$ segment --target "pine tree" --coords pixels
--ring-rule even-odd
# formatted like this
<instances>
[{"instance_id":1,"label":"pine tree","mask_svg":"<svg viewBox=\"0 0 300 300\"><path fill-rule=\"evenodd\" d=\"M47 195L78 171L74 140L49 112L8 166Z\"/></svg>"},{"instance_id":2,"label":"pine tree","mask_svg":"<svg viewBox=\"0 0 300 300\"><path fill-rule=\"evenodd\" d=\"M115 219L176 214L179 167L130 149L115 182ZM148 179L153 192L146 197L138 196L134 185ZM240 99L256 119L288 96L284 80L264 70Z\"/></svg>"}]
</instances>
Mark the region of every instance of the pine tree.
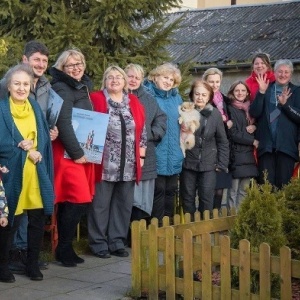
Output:
<instances>
[{"instance_id":1,"label":"pine tree","mask_svg":"<svg viewBox=\"0 0 300 300\"><path fill-rule=\"evenodd\" d=\"M77 47L85 54L87 62L87 72L98 86L102 78L103 70L110 64L115 63L124 68L128 62L140 63L147 71L159 64L170 59L165 47L171 42L171 34L181 20L169 21L167 13L171 9L177 7L181 0L113 0L53 0L49 1L31 0L1 0L0 5L0 35L7 39L7 56L0 63L0 71L15 63L15 52L21 58L23 45L29 40L36 39L46 44L50 51L50 66L54 61L59 53L69 47ZM9 53L13 53L12 58Z\"/></svg>"}]
</instances>

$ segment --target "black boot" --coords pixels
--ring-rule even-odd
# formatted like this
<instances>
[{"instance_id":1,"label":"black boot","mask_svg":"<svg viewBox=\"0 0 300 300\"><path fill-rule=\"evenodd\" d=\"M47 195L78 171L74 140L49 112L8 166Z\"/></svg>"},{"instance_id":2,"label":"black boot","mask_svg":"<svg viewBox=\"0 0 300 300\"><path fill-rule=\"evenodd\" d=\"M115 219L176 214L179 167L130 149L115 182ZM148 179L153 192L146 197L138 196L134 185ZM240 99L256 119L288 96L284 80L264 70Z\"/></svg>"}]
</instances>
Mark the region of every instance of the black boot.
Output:
<instances>
[{"instance_id":1,"label":"black boot","mask_svg":"<svg viewBox=\"0 0 300 300\"><path fill-rule=\"evenodd\" d=\"M10 283L15 282L15 278L14 276L9 269L8 265L9 257L9 251L11 244L11 234L9 225L6 226L8 227L1 227L0 225L0 280L1 282Z\"/></svg>"},{"instance_id":2,"label":"black boot","mask_svg":"<svg viewBox=\"0 0 300 300\"><path fill-rule=\"evenodd\" d=\"M43 280L43 275L40 271L38 262L41 245L43 239L44 231L44 227L45 217L42 209L28 210L28 243L27 256L26 271L26 275L32 280L38 281Z\"/></svg>"},{"instance_id":3,"label":"black boot","mask_svg":"<svg viewBox=\"0 0 300 300\"><path fill-rule=\"evenodd\" d=\"M12 273L21 275L25 274L25 269L26 265L24 263L22 255L22 250L17 248L10 250L9 257L9 268ZM25 255L27 256L27 254ZM27 257L25 258L27 259Z\"/></svg>"},{"instance_id":4,"label":"black boot","mask_svg":"<svg viewBox=\"0 0 300 300\"><path fill-rule=\"evenodd\" d=\"M68 267L73 267L77 266L77 263L82 263L85 261L77 255L74 250L72 245L73 239L75 235L77 225L80 221L81 217L85 212L88 204L76 204L68 202L58 203L57 215L58 237L58 245L56 251L56 260L62 263L63 266Z\"/></svg>"}]
</instances>

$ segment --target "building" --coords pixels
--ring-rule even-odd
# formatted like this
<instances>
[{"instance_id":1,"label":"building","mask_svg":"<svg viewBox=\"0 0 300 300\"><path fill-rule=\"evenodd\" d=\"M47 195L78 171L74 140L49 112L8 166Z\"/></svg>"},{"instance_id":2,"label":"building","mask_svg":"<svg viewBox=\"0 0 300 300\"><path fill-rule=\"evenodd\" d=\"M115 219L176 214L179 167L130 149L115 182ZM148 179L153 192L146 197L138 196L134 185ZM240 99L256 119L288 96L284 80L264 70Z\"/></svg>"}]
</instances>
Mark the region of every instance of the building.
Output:
<instances>
[{"instance_id":1,"label":"building","mask_svg":"<svg viewBox=\"0 0 300 300\"><path fill-rule=\"evenodd\" d=\"M167 47L174 63L180 64L187 61L191 62L193 67L191 71L194 76L201 76L204 71L210 67L216 67L222 70L224 74L223 86L226 91L233 81L244 79L251 73L251 55L255 52L259 50L269 53L271 57L272 63L279 59L285 58L293 61L295 69L293 80L294 83L300 85L300 1L291 1L286 2L258 5L236 5L227 7L181 11L169 14L170 21L182 18L179 28L174 31L173 38L173 43Z\"/></svg>"},{"instance_id":2,"label":"building","mask_svg":"<svg viewBox=\"0 0 300 300\"><path fill-rule=\"evenodd\" d=\"M216 7L221 7L235 5L252 5L272 3L276 2L276 0L182 0L181 9L179 10L196 9L204 9ZM290 0L277 0L277 2L287 2Z\"/></svg>"}]
</instances>

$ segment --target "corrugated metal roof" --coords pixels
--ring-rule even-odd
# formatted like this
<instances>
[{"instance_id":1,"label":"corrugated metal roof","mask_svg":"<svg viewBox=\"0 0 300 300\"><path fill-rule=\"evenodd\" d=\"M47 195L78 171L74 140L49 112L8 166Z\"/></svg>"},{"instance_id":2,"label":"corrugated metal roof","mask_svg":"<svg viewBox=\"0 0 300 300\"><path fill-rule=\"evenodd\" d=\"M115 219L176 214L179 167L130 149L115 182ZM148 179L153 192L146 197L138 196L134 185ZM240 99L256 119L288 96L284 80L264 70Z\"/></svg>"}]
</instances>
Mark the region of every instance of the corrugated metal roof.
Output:
<instances>
[{"instance_id":1,"label":"corrugated metal roof","mask_svg":"<svg viewBox=\"0 0 300 300\"><path fill-rule=\"evenodd\" d=\"M180 28L175 31L173 36L174 42L167 47L173 61L180 64L190 59L194 62L195 66L206 65L218 65L219 67L229 65L234 65L251 62L251 54L259 49L270 54L272 61L282 58L286 58L300 62L300 1L293 2L289 2L264 5L242 6L233 6L226 8L221 8L178 12L169 14L169 21L171 22L184 15Z\"/></svg>"}]
</instances>

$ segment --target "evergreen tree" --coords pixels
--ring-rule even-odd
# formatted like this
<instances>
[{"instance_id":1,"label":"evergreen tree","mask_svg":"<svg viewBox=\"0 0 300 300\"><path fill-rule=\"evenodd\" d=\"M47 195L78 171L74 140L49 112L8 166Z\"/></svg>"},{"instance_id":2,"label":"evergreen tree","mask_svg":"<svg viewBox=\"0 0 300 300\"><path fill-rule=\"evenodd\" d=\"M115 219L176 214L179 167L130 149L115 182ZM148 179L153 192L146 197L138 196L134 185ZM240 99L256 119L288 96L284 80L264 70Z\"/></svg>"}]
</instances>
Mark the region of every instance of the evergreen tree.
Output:
<instances>
[{"instance_id":1,"label":"evergreen tree","mask_svg":"<svg viewBox=\"0 0 300 300\"><path fill-rule=\"evenodd\" d=\"M18 53L18 60L20 60L23 46L27 41L35 39L45 43L50 51L50 66L54 61L59 53L69 47L77 47L85 54L87 62L87 72L93 78L95 83L99 86L103 71L109 64L116 63L123 67L130 62L139 63L148 70L169 59L166 47L171 41L171 34L181 20L169 21L167 13L171 9L177 7L181 0L113 0L53 0L49 1L31 0L0 0L0 34L7 42L7 56L0 63L0 71L11 65L16 63L15 53Z\"/></svg>"}]
</instances>

